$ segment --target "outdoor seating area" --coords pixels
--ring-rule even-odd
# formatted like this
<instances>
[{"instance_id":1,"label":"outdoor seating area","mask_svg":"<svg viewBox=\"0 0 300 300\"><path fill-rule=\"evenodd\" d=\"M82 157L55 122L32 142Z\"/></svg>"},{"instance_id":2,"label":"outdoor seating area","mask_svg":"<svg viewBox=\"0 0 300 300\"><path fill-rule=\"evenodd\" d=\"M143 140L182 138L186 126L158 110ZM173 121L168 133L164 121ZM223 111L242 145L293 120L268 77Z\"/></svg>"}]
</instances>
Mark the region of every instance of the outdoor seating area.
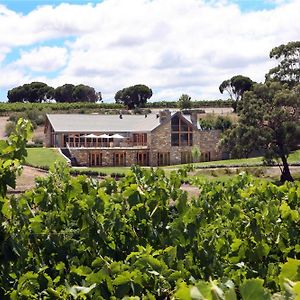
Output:
<instances>
[{"instance_id":1,"label":"outdoor seating area","mask_svg":"<svg viewBox=\"0 0 300 300\"><path fill-rule=\"evenodd\" d=\"M130 147L143 146L147 146L147 143L143 143L135 141L133 141L130 137L126 137L119 134L114 134L110 135L106 134L95 135L97 134L77 135L76 134L72 135L71 134L65 139L67 148L120 148L124 147L126 148Z\"/></svg>"}]
</instances>

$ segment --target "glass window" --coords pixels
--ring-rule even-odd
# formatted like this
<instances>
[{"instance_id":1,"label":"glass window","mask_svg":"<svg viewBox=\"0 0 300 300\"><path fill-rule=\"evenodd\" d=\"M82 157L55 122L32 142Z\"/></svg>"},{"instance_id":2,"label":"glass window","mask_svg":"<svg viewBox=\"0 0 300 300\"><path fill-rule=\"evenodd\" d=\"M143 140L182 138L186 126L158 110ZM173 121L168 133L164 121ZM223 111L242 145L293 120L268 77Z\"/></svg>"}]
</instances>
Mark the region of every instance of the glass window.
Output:
<instances>
[{"instance_id":1,"label":"glass window","mask_svg":"<svg viewBox=\"0 0 300 300\"><path fill-rule=\"evenodd\" d=\"M193 144L193 129L191 125L177 116L174 116L171 121L171 145L174 146L192 146Z\"/></svg>"}]
</instances>

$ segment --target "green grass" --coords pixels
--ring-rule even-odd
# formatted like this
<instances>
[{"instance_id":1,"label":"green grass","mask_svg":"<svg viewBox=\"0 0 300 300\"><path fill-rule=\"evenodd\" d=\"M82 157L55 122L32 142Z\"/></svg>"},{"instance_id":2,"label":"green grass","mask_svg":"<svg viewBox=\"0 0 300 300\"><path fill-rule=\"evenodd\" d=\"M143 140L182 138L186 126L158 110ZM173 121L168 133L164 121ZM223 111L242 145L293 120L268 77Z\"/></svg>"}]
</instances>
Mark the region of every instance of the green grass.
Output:
<instances>
[{"instance_id":1,"label":"green grass","mask_svg":"<svg viewBox=\"0 0 300 300\"><path fill-rule=\"evenodd\" d=\"M61 162L66 162L66 161L62 155L58 152L58 149L46 148L27 148L27 152L26 163L30 164L30 165L38 167L43 166L49 167L53 165L56 161Z\"/></svg>"},{"instance_id":2,"label":"green grass","mask_svg":"<svg viewBox=\"0 0 300 300\"><path fill-rule=\"evenodd\" d=\"M196 167L208 167L223 166L227 167L234 166L242 166L240 167L247 166L251 166L263 165L263 157L255 157L251 158L233 159L232 159L213 161L196 163L192 164ZM300 150L297 150L289 155L288 162L291 163L300 163ZM167 166L163 168L170 169L178 168L184 165L170 165L172 166Z\"/></svg>"},{"instance_id":3,"label":"green grass","mask_svg":"<svg viewBox=\"0 0 300 300\"><path fill-rule=\"evenodd\" d=\"M55 161L65 161L62 155L61 156L57 149L47 148L27 148L28 154L26 162L33 166L45 166L49 167L54 164ZM214 167L220 165L227 167L234 166L241 166L245 165L249 166L253 165L253 166L262 164L262 157L254 157L256 158L240 159L235 159L204 162L193 164L197 167ZM87 170L100 172L105 173L109 175L113 173L122 173L126 174L130 171L130 167L92 167L88 168L79 168L82 170ZM289 162L292 163L300 162L300 150L298 150L289 155ZM167 172L165 173L170 173L172 169L178 169L184 165L173 165L164 167L162 168ZM230 176L233 174L219 174L215 177L223 176L227 177L228 175ZM210 174L202 174L206 176Z\"/></svg>"},{"instance_id":4,"label":"green grass","mask_svg":"<svg viewBox=\"0 0 300 300\"><path fill-rule=\"evenodd\" d=\"M126 175L130 170L130 167L73 167L73 169L77 169L84 171L95 171L104 173L108 175L110 175L113 173L121 173Z\"/></svg>"}]
</instances>

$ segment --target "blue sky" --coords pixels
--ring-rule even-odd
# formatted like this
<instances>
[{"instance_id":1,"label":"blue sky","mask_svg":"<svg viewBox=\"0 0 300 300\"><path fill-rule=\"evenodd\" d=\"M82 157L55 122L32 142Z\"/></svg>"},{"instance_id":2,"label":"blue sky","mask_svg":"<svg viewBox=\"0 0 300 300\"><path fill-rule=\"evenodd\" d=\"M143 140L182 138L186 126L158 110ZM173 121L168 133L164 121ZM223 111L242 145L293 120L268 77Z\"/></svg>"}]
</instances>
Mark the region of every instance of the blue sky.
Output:
<instances>
[{"instance_id":1,"label":"blue sky","mask_svg":"<svg viewBox=\"0 0 300 300\"><path fill-rule=\"evenodd\" d=\"M7 91L15 86L34 81L42 81L54 87L67 83L77 84L82 83L87 84L102 92L105 101L112 101L115 92L128 85L143 83L149 85L154 91L153 100L175 100L183 93L187 93L195 99L213 99L225 97L219 93L218 86L223 80L238 74L248 76L257 81L262 81L266 72L275 64L268 57L269 51L275 46L293 40L300 40L300 27L298 19L300 8L300 0L206 0L89 0L61 1L57 0L23 1L8 0L0 2L0 72L5 75L0 78L0 101L6 101Z\"/></svg>"}]
</instances>

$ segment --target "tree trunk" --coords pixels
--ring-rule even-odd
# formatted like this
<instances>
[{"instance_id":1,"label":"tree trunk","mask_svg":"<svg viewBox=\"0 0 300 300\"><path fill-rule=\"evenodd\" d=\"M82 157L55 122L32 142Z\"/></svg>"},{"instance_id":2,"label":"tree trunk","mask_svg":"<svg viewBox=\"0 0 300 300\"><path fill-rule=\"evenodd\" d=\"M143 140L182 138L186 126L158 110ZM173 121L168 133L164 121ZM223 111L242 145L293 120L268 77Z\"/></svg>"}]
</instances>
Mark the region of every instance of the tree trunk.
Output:
<instances>
[{"instance_id":1,"label":"tree trunk","mask_svg":"<svg viewBox=\"0 0 300 300\"><path fill-rule=\"evenodd\" d=\"M284 155L282 155L281 158L283 165L282 173L281 176L280 180L283 184L286 180L287 181L293 182L294 180L290 172L290 171L286 156Z\"/></svg>"}]
</instances>

